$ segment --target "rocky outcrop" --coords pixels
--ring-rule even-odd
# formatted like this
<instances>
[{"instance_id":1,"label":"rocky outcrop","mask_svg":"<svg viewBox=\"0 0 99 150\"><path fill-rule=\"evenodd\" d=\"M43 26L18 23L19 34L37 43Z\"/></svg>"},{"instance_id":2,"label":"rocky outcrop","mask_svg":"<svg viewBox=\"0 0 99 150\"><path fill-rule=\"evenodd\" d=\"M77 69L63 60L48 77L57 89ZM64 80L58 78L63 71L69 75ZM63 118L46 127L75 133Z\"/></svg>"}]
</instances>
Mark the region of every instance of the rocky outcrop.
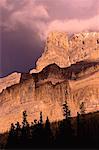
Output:
<instances>
[{"instance_id":1,"label":"rocky outcrop","mask_svg":"<svg viewBox=\"0 0 99 150\"><path fill-rule=\"evenodd\" d=\"M43 56L39 58L36 64L36 71L40 71L45 67L50 64L56 63L57 65L61 67L65 67L65 66L69 65L69 58L67 54L68 52L68 37L66 33L62 32L51 32L48 36L46 42L44 52L42 55ZM34 69L33 71L35 71Z\"/></svg>"},{"instance_id":2,"label":"rocky outcrop","mask_svg":"<svg viewBox=\"0 0 99 150\"><path fill-rule=\"evenodd\" d=\"M5 91L4 89L0 95L0 120L1 118L0 131L4 130L2 131L4 131L10 126L11 122L16 121L14 120L18 120L21 121L22 117L22 113L24 109L29 110L31 108L32 110L34 103L35 105L35 84L33 79L32 76L33 75L30 75L28 80L25 79L24 81L22 78L21 82L6 88ZM32 106L31 104L32 102ZM31 79L30 77L31 76Z\"/></svg>"},{"instance_id":3,"label":"rocky outcrop","mask_svg":"<svg viewBox=\"0 0 99 150\"><path fill-rule=\"evenodd\" d=\"M0 78L0 94L4 88L5 89L10 86L16 84L20 82L21 73L13 73L7 76L8 77Z\"/></svg>"},{"instance_id":4,"label":"rocky outcrop","mask_svg":"<svg viewBox=\"0 0 99 150\"><path fill-rule=\"evenodd\" d=\"M36 64L36 69L31 70L30 73L39 72L45 67L50 64L55 63L62 68L70 66L70 65L83 60L99 60L99 32L95 32L85 33L74 34L73 36L69 37L68 36L65 32L53 32L51 33L50 33L46 41L46 45L44 51L44 52L40 58L38 60Z\"/></svg>"},{"instance_id":5,"label":"rocky outcrop","mask_svg":"<svg viewBox=\"0 0 99 150\"><path fill-rule=\"evenodd\" d=\"M97 60L95 59L99 60L99 33L97 32L92 32L88 33L82 33L76 34L72 37L71 38L69 42L69 48L70 46L69 52L70 62L73 63L78 62L82 60Z\"/></svg>"},{"instance_id":6,"label":"rocky outcrop","mask_svg":"<svg viewBox=\"0 0 99 150\"><path fill-rule=\"evenodd\" d=\"M35 119L39 119L39 114L41 110L43 113L43 119L45 120L48 115L50 120L50 121L54 121L63 119L63 114L62 105L66 99L70 108L72 116L76 116L80 105L83 101L86 111L86 113L95 111L99 110L99 33L94 32L88 33L82 33L76 34L70 37L68 37L66 33L62 32L53 32L49 34L49 35L46 41L45 49L43 54L38 60L36 65L36 69L31 70L30 73L25 73L19 74L15 73L5 78L0 79L0 87L1 91L0 96L0 131L4 131L7 130L12 122L22 121L22 113L25 109L28 114L28 121L30 122Z\"/></svg>"},{"instance_id":7,"label":"rocky outcrop","mask_svg":"<svg viewBox=\"0 0 99 150\"><path fill-rule=\"evenodd\" d=\"M9 127L12 122L20 121L21 123L22 119L22 112L27 109L28 117L28 121L30 122L34 120L35 118L39 120L39 114L41 110L43 113L43 119L45 120L48 115L50 120L50 121L54 121L63 119L63 115L62 104L63 104L65 100L67 100L69 108L70 108L72 117L73 116L75 116L79 110L79 107L82 102L85 102L86 113L91 111L95 111L99 110L99 62L87 62L84 61L74 64L69 67L65 68L61 68L55 64L50 65L46 67L39 73L31 74L33 75L27 74L22 74L20 79L20 83L17 84L7 88L0 94L0 131L4 131Z\"/></svg>"}]
</instances>

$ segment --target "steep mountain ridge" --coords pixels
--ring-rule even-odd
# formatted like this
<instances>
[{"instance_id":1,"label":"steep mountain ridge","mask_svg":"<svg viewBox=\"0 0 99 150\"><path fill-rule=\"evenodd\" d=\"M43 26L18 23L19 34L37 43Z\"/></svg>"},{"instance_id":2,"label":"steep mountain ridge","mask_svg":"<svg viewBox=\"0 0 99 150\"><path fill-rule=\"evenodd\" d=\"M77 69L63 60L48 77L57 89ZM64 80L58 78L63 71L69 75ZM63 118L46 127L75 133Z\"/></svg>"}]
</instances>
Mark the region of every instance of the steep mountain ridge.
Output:
<instances>
[{"instance_id":1,"label":"steep mountain ridge","mask_svg":"<svg viewBox=\"0 0 99 150\"><path fill-rule=\"evenodd\" d=\"M36 69L31 70L30 73L23 73L17 74L19 73L12 74L5 78L0 79L0 91L1 89L0 96L0 132L7 130L12 122L22 121L22 112L27 109L29 123L35 119L39 119L39 114L41 110L43 113L43 119L45 120L48 115L51 122L52 121L59 120L63 119L63 114L62 105L66 99L70 108L72 116L76 116L80 105L83 101L87 113L88 112L93 112L99 110L99 33L94 32L88 33L82 33L76 34L70 37L64 32L53 32L48 35L45 47L44 52L38 60L36 64Z\"/></svg>"},{"instance_id":2,"label":"steep mountain ridge","mask_svg":"<svg viewBox=\"0 0 99 150\"><path fill-rule=\"evenodd\" d=\"M99 32L81 33L72 35L70 38L68 37L67 33L63 32L51 32L48 37L46 41L46 43L45 47L44 52L40 58L38 60L36 64L36 69L31 70L30 73L40 72L43 68L50 64L56 63L56 64L62 68L70 66L70 65L83 60L93 60L91 61L98 60L99 62Z\"/></svg>"},{"instance_id":3,"label":"steep mountain ridge","mask_svg":"<svg viewBox=\"0 0 99 150\"><path fill-rule=\"evenodd\" d=\"M0 94L4 88L5 89L10 86L20 82L21 73L13 73L11 74L7 76L8 77L0 78Z\"/></svg>"},{"instance_id":4,"label":"steep mountain ridge","mask_svg":"<svg viewBox=\"0 0 99 150\"><path fill-rule=\"evenodd\" d=\"M2 91L0 95L0 116L1 120L0 125L0 131L5 131L10 125L10 123L18 121L22 121L22 112L23 110L27 110L29 122L34 121L32 120L36 118L39 119L39 112L42 111L43 113L43 119L45 120L48 115L51 121L60 120L63 118L63 114L62 105L66 99L67 99L69 107L71 111L71 116L76 116L77 112L81 103L81 102L85 102L86 113L87 112L99 110L99 62L80 62L75 64L74 64L69 67L63 68L61 68L55 64L49 65L43 69L40 73L28 74L22 74L20 79L20 83L13 85ZM84 64L83 69L82 71L82 64ZM86 72L84 75L84 70L86 70Z\"/></svg>"}]
</instances>

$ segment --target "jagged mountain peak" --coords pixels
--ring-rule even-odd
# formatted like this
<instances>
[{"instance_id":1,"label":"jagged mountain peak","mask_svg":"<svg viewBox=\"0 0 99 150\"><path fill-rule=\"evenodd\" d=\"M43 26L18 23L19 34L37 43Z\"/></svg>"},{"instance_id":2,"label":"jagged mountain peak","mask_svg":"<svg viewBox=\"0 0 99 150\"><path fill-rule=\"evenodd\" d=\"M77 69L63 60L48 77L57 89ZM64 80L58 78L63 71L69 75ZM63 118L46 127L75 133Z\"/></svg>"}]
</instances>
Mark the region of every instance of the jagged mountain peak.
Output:
<instances>
[{"instance_id":1,"label":"jagged mountain peak","mask_svg":"<svg viewBox=\"0 0 99 150\"><path fill-rule=\"evenodd\" d=\"M58 66L62 68L70 66L70 65L83 60L99 60L99 32L83 32L72 35L71 39L66 32L59 32L55 31L50 33L49 34L46 40L45 49L44 47L44 52L41 57L40 57L36 63L36 69L33 69L30 73L40 72L43 68L50 64L56 63Z\"/></svg>"},{"instance_id":2,"label":"jagged mountain peak","mask_svg":"<svg viewBox=\"0 0 99 150\"><path fill-rule=\"evenodd\" d=\"M68 105L71 111L71 116L76 116L79 111L79 107L82 101L85 103L86 112L91 112L99 110L99 44L98 40L99 36L99 33L81 33L73 35L70 39L67 35L68 34L64 33L57 32L52 34L46 39L46 43L45 47L44 52L37 62L37 66L35 70L33 70L29 73L21 74L20 78L20 82L16 84L6 88L0 94L0 116L1 120L0 125L0 131L5 130L9 127L11 123L16 121L21 121L22 115L22 110L26 110L28 114L30 123L33 119L32 117L39 119L39 112L42 111L45 120L47 115L51 121L55 121L61 119L63 116L62 105L65 99L68 101Z\"/></svg>"}]
</instances>

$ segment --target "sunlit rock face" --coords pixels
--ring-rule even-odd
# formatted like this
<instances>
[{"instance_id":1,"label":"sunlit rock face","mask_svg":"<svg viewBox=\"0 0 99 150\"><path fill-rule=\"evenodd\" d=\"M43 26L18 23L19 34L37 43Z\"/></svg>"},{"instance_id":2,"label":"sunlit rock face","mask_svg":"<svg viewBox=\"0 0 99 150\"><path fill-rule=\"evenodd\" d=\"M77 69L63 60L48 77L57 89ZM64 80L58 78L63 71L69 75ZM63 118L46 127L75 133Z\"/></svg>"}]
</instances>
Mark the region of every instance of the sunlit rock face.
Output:
<instances>
[{"instance_id":1,"label":"sunlit rock face","mask_svg":"<svg viewBox=\"0 0 99 150\"><path fill-rule=\"evenodd\" d=\"M76 34L73 36L71 38L69 42L69 52L70 62L72 63L79 62L79 61L88 59L89 60L94 60L98 59L99 61L99 33L95 32L92 32L88 33L82 33Z\"/></svg>"},{"instance_id":2,"label":"sunlit rock face","mask_svg":"<svg viewBox=\"0 0 99 150\"><path fill-rule=\"evenodd\" d=\"M36 70L34 69L30 72L33 73L31 72L36 72L40 71L45 67L50 64L56 63L58 66L62 67L69 66L69 62L68 49L69 48L68 37L66 33L64 32L51 32L48 36L46 42L44 52L40 58L38 60L36 64Z\"/></svg>"},{"instance_id":3,"label":"sunlit rock face","mask_svg":"<svg viewBox=\"0 0 99 150\"><path fill-rule=\"evenodd\" d=\"M29 73L37 72L41 71L43 68L50 64L55 63L59 66L63 68L64 67L70 66L71 64L84 60L99 60L99 33L97 32L83 33L75 34L70 37L64 32L53 32L48 35L48 36L45 47L44 52L40 58L38 60L36 64L36 69L31 70L31 72Z\"/></svg>"},{"instance_id":4,"label":"sunlit rock face","mask_svg":"<svg viewBox=\"0 0 99 150\"><path fill-rule=\"evenodd\" d=\"M25 108L26 110L31 108L32 109L31 103L34 101L35 104L35 85L34 81L32 77L32 75L30 75L26 81L26 78L22 77L20 81L20 83L18 83L9 87L8 86L5 90L4 89L0 95L0 117L1 121L0 126L0 131L4 131L10 126L11 122L13 122L14 120L14 122L18 120L21 121L22 117L22 112L23 112ZM26 73L25 75L22 75L26 77Z\"/></svg>"},{"instance_id":5,"label":"sunlit rock face","mask_svg":"<svg viewBox=\"0 0 99 150\"><path fill-rule=\"evenodd\" d=\"M25 109L26 110L28 115L28 121L31 122L35 119L39 119L39 114L41 110L43 113L43 120L45 121L46 117L48 116L51 122L63 119L63 113L62 104L63 104L65 100L67 100L69 108L71 111L71 116L76 116L79 111L79 107L82 102L85 102L86 113L91 111L91 112L99 110L99 62L95 61L97 62L80 62L69 67L65 68L61 68L55 64L50 65L44 68L41 72L33 74L21 74L20 83L11 86L2 91L0 95L0 131L4 131L7 130L12 122L20 121L21 123L22 119L22 113Z\"/></svg>"},{"instance_id":6,"label":"sunlit rock face","mask_svg":"<svg viewBox=\"0 0 99 150\"><path fill-rule=\"evenodd\" d=\"M76 34L70 37L68 37L66 33L62 32L53 32L49 34L49 35L46 41L45 49L43 54L38 60L36 69L31 70L30 73L22 73L20 74L16 73L4 78L0 79L0 91L1 89L0 96L0 131L4 131L8 129L11 123L17 121L22 122L22 112L26 109L28 116L28 121L31 122L35 119L39 119L39 114L41 110L43 113L43 120L45 121L46 117L48 116L51 122L54 121L63 119L63 112L62 105L66 99L67 100L69 108L71 112L71 116L76 116L79 111L80 103L84 102L86 112L93 112L99 110L99 33L91 32L93 33L82 33Z\"/></svg>"},{"instance_id":7,"label":"sunlit rock face","mask_svg":"<svg viewBox=\"0 0 99 150\"><path fill-rule=\"evenodd\" d=\"M13 74L6 76L8 77L0 78L0 94L4 88L5 89L10 86L16 84L20 82L21 73L11 73Z\"/></svg>"}]
</instances>

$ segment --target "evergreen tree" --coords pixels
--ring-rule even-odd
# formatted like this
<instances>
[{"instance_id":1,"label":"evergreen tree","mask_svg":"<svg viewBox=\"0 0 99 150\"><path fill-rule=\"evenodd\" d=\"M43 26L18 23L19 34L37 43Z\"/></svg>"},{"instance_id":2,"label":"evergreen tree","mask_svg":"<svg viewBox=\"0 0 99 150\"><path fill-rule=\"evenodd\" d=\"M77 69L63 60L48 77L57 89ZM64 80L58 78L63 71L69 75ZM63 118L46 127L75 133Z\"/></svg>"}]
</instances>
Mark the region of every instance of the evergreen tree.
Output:
<instances>
[{"instance_id":1,"label":"evergreen tree","mask_svg":"<svg viewBox=\"0 0 99 150\"><path fill-rule=\"evenodd\" d=\"M40 112L40 118L36 127L36 133L37 143L39 140L39 145L40 147L44 146L43 133L43 119L42 112Z\"/></svg>"},{"instance_id":2,"label":"evergreen tree","mask_svg":"<svg viewBox=\"0 0 99 150\"><path fill-rule=\"evenodd\" d=\"M47 117L45 125L45 129L49 132L50 130L51 132L50 123L48 116Z\"/></svg>"},{"instance_id":3,"label":"evergreen tree","mask_svg":"<svg viewBox=\"0 0 99 150\"><path fill-rule=\"evenodd\" d=\"M27 120L27 112L25 111L23 111L23 123L22 121L23 127L26 127L28 123Z\"/></svg>"},{"instance_id":4,"label":"evergreen tree","mask_svg":"<svg viewBox=\"0 0 99 150\"><path fill-rule=\"evenodd\" d=\"M65 103L63 105L63 116L66 118L60 123L59 128L59 137L58 135L59 139L58 137L58 143L60 143L62 147L66 146L67 144L67 147L70 143L68 142L72 141L72 136L73 138L72 134L73 136L73 131L71 123L71 116L70 111L66 100Z\"/></svg>"},{"instance_id":5,"label":"evergreen tree","mask_svg":"<svg viewBox=\"0 0 99 150\"><path fill-rule=\"evenodd\" d=\"M53 135L51 129L49 118L47 117L45 124L45 140L44 138L46 145L46 147L51 147L53 139Z\"/></svg>"},{"instance_id":6,"label":"evergreen tree","mask_svg":"<svg viewBox=\"0 0 99 150\"><path fill-rule=\"evenodd\" d=\"M34 123L36 126L37 122L37 119L34 119Z\"/></svg>"},{"instance_id":7,"label":"evergreen tree","mask_svg":"<svg viewBox=\"0 0 99 150\"><path fill-rule=\"evenodd\" d=\"M16 132L15 127L13 123L11 123L10 131L9 132L8 139L7 143L6 148L15 148L16 144Z\"/></svg>"},{"instance_id":8,"label":"evergreen tree","mask_svg":"<svg viewBox=\"0 0 99 150\"><path fill-rule=\"evenodd\" d=\"M18 121L15 125L16 131L16 136L19 137L20 137L21 131L21 126L19 122Z\"/></svg>"},{"instance_id":9,"label":"evergreen tree","mask_svg":"<svg viewBox=\"0 0 99 150\"><path fill-rule=\"evenodd\" d=\"M66 120L70 117L70 111L67 104L67 101L65 101L65 103L63 105L63 116L64 116Z\"/></svg>"},{"instance_id":10,"label":"evergreen tree","mask_svg":"<svg viewBox=\"0 0 99 150\"><path fill-rule=\"evenodd\" d=\"M43 121L42 112L40 112L40 124L43 124Z\"/></svg>"},{"instance_id":11,"label":"evergreen tree","mask_svg":"<svg viewBox=\"0 0 99 150\"><path fill-rule=\"evenodd\" d=\"M15 125L16 131L16 138L17 148L19 146L21 141L20 142L21 136L21 126L18 121Z\"/></svg>"},{"instance_id":12,"label":"evergreen tree","mask_svg":"<svg viewBox=\"0 0 99 150\"><path fill-rule=\"evenodd\" d=\"M35 118L34 122L34 126L32 123L32 141L34 142L33 145L33 146L38 148L43 147L44 143L43 138L44 134L43 136L43 119L42 112L40 112L40 118L38 122L37 121Z\"/></svg>"},{"instance_id":13,"label":"evergreen tree","mask_svg":"<svg viewBox=\"0 0 99 150\"><path fill-rule=\"evenodd\" d=\"M28 143L30 134L29 124L27 120L27 112L25 111L23 111L23 119L22 124L22 128L21 132L22 130L21 134L21 138L23 145L22 143L22 147L28 147Z\"/></svg>"},{"instance_id":14,"label":"evergreen tree","mask_svg":"<svg viewBox=\"0 0 99 150\"><path fill-rule=\"evenodd\" d=\"M83 115L85 114L85 105L83 101L80 105L80 114Z\"/></svg>"}]
</instances>

